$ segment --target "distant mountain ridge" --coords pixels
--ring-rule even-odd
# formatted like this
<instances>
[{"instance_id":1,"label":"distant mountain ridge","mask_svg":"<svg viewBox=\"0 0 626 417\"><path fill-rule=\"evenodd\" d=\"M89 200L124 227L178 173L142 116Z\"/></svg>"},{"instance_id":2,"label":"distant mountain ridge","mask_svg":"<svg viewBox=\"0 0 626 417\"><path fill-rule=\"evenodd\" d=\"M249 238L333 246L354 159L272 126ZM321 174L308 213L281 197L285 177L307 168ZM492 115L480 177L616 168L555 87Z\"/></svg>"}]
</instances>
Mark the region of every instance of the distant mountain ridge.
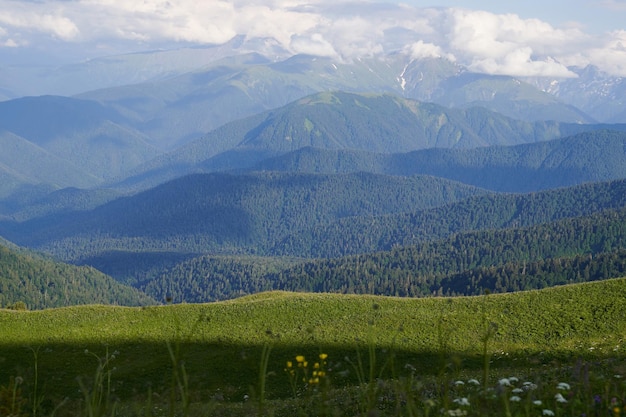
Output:
<instances>
[{"instance_id":1,"label":"distant mountain ridge","mask_svg":"<svg viewBox=\"0 0 626 417\"><path fill-rule=\"evenodd\" d=\"M560 139L512 146L494 146L471 149L427 149L405 153L387 154L343 149L333 150L308 147L273 158L269 158L254 166L252 170L322 173L332 173L366 171L392 175L433 175L500 192L529 192L584 183L626 178L626 128L622 131L606 130L580 133Z\"/></svg>"},{"instance_id":2,"label":"distant mountain ridge","mask_svg":"<svg viewBox=\"0 0 626 417\"><path fill-rule=\"evenodd\" d=\"M0 174L8 179L0 188L0 197L6 197L23 187L46 185L51 189L69 187L88 187L100 184L104 179L116 177L133 167L158 155L158 150L149 143L150 139L128 125L128 121L113 110L93 101L53 96L23 98L0 103L0 140L3 146L0 155Z\"/></svg>"},{"instance_id":3,"label":"distant mountain ridge","mask_svg":"<svg viewBox=\"0 0 626 417\"><path fill-rule=\"evenodd\" d=\"M626 131L603 130L604 125L597 125L599 130L579 133L560 139L510 146L493 146L470 149L426 149L403 153L379 153L349 149L323 149L307 147L256 162L259 157L266 158L265 151L249 152L251 156L245 164L239 159L238 164L248 166L239 170L230 170L232 174L259 171L279 171L284 173L341 174L364 172L396 176L428 175L447 179L498 192L530 192L591 182L614 180L626 178ZM0 206L6 216L21 221L51 214L91 209L135 190L147 190L159 184L190 173L216 171L215 158L204 159L203 144L193 143L176 153L168 154L153 161L142 174L138 174L119 184L104 188L89 190L70 188L52 193L43 198L30 198L26 195ZM562 133L590 128L594 126L560 125ZM246 128L244 124L234 124L243 132ZM611 125L612 128L626 129L625 125ZM224 139L224 135L215 135Z\"/></svg>"},{"instance_id":4,"label":"distant mountain ridge","mask_svg":"<svg viewBox=\"0 0 626 417\"><path fill-rule=\"evenodd\" d=\"M196 70L163 80L82 93L77 97L94 100L117 109L121 114L132 115L143 124L142 131L160 142L160 148L170 150L230 122L268 110L278 108L306 96L320 92L341 91L357 93L385 93L426 102L433 102L448 107L468 108L478 106L485 107L513 118L529 121L548 120L576 123L591 123L597 120L558 98L517 78L472 73L447 60L431 58L416 60L402 54L395 54L380 58L365 58L343 63L327 58L304 55L275 59L259 53L251 52L244 54L225 57Z\"/></svg>"},{"instance_id":5,"label":"distant mountain ridge","mask_svg":"<svg viewBox=\"0 0 626 417\"><path fill-rule=\"evenodd\" d=\"M571 124L552 121L530 122L512 119L484 108L454 109L431 103L425 103L388 94L362 94L343 92L325 92L305 97L280 108L227 124L186 145L135 168L126 180L127 186L152 185L189 173L252 168L263 160L306 147L337 150L395 153L432 148L471 148L498 145L511 145L551 140L581 132L610 128L626 130L626 125L599 125Z\"/></svg>"}]
</instances>

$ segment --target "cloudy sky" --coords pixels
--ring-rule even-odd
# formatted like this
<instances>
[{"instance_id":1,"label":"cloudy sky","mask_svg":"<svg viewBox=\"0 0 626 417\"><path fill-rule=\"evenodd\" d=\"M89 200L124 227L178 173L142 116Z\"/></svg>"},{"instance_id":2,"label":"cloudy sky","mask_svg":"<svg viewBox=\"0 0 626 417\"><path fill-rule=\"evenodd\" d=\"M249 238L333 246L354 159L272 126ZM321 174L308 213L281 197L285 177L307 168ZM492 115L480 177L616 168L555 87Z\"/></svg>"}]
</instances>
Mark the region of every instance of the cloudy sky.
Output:
<instances>
[{"instance_id":1,"label":"cloudy sky","mask_svg":"<svg viewBox=\"0 0 626 417\"><path fill-rule=\"evenodd\" d=\"M0 66L32 64L64 64L99 57L144 50L224 43L236 35L273 38L287 51L328 56L343 60L395 51L403 51L416 57L439 56L466 65L475 71L496 74L544 76L572 76L567 66L593 64L614 75L626 76L626 8L626 0L406 0L402 1L294 0L0 0Z\"/></svg>"}]
</instances>

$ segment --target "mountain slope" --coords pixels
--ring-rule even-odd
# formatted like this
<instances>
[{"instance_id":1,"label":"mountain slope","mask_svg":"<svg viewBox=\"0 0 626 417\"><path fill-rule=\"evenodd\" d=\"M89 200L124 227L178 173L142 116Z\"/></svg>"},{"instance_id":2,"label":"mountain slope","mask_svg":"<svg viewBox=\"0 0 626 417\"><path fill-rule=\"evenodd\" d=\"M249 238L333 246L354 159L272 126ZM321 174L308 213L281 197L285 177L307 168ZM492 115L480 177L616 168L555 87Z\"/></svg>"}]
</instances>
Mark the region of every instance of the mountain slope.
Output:
<instances>
[{"instance_id":1,"label":"mountain slope","mask_svg":"<svg viewBox=\"0 0 626 417\"><path fill-rule=\"evenodd\" d=\"M23 138L9 132L1 132L0 137L0 147L3 151L0 155L0 197L4 205L23 204L27 196L31 194L38 195L60 188L72 186L83 187L93 186L101 182L98 177L84 171L69 161L46 150Z\"/></svg>"},{"instance_id":2,"label":"mountain slope","mask_svg":"<svg viewBox=\"0 0 626 417\"><path fill-rule=\"evenodd\" d=\"M556 122L527 122L511 119L483 108L451 109L434 104L404 99L394 95L362 94L335 92L314 94L277 109L228 124L208 133L204 137L167 154L158 157L134 170L127 180L126 186L154 186L160 181L195 172L248 168L267 158L311 146L326 149L360 150L385 153L404 152L429 148L470 148L497 145L510 145L543 141L557 138L581 131L601 129L600 125L563 124Z\"/></svg>"},{"instance_id":3,"label":"mountain slope","mask_svg":"<svg viewBox=\"0 0 626 417\"><path fill-rule=\"evenodd\" d=\"M101 180L117 176L135 166L156 156L158 152L149 142L149 138L130 127L128 121L113 110L93 101L54 96L25 97L0 103L0 131L4 132L5 140L18 137L29 142L53 156L65 164L80 170L84 177L91 176ZM23 154L17 149L1 156L15 165L22 165L22 172L37 172L39 167L30 161L34 157L32 152L28 150ZM72 180L74 186L83 186L85 182L77 175ZM63 164L59 164L58 169L63 170ZM49 156L48 163L53 160Z\"/></svg>"},{"instance_id":4,"label":"mountain slope","mask_svg":"<svg viewBox=\"0 0 626 417\"><path fill-rule=\"evenodd\" d=\"M392 250L339 258L304 261L276 272L265 272L261 269L253 270L247 260L223 259L207 256L186 261L144 284L142 289L156 298L164 296L167 290L178 302L205 302L211 300L231 298L244 294L274 290L406 296L453 295L481 295L485 289L498 292L526 290L571 283L622 277L626 271L626 209L596 213L590 216L565 219L553 223L520 228L476 231L457 234L446 239L427 242L414 246L399 247Z\"/></svg>"},{"instance_id":5,"label":"mountain slope","mask_svg":"<svg viewBox=\"0 0 626 417\"><path fill-rule=\"evenodd\" d=\"M446 238L456 233L478 230L496 230L514 227L527 227L538 224L548 224L566 218L585 216L605 210L617 210L626 206L626 179L612 182L584 184L579 186L525 194L497 194L478 196L444 206L430 209L373 217L352 217L340 219L299 232L292 233L274 247L272 252L278 255L295 255L315 258L320 257L331 258L350 254L374 252L399 247L415 245L428 241Z\"/></svg>"},{"instance_id":6,"label":"mountain slope","mask_svg":"<svg viewBox=\"0 0 626 417\"><path fill-rule=\"evenodd\" d=\"M82 304L109 304L134 306L155 304L154 300L142 293L130 287L124 286L107 276L92 268L64 264L22 251L18 252L0 244L0 307L6 307L22 301L29 309L40 309Z\"/></svg>"},{"instance_id":7,"label":"mountain slope","mask_svg":"<svg viewBox=\"0 0 626 417\"><path fill-rule=\"evenodd\" d=\"M293 101L318 92L341 91L360 93L387 93L446 106L469 107L479 105L509 116L529 121L548 120L576 123L590 123L594 119L552 95L516 78L475 74L447 60L430 58L415 60L405 54L392 54L384 57L356 59L350 62L338 62L328 58L300 55L286 57L282 54L270 54L262 47L256 53L253 48L241 54L208 61L204 67L166 79L84 93L79 97L98 101L113 108L141 123L140 130L156 140L160 149L171 150L227 123L288 104Z\"/></svg>"},{"instance_id":8,"label":"mountain slope","mask_svg":"<svg viewBox=\"0 0 626 417\"><path fill-rule=\"evenodd\" d=\"M439 206L485 192L476 188L432 177L391 177L364 173L333 175L256 173L247 175L210 174L187 176L133 196L118 199L92 210L47 216L20 223L7 221L0 223L0 234L20 245L51 251L61 258L75 260L112 250L139 251L156 251L237 253L241 252L262 253L287 236L336 219L351 216L371 216L412 211L422 208Z\"/></svg>"},{"instance_id":9,"label":"mountain slope","mask_svg":"<svg viewBox=\"0 0 626 417\"><path fill-rule=\"evenodd\" d=\"M335 150L305 148L263 161L255 166L255 170L320 173L354 172L363 171L394 175L433 175L496 191L513 192L529 192L584 183L626 178L626 131L599 130L595 132L586 132L561 139L506 147L498 146L459 150L455 149L430 149L392 155L343 149Z\"/></svg>"}]
</instances>

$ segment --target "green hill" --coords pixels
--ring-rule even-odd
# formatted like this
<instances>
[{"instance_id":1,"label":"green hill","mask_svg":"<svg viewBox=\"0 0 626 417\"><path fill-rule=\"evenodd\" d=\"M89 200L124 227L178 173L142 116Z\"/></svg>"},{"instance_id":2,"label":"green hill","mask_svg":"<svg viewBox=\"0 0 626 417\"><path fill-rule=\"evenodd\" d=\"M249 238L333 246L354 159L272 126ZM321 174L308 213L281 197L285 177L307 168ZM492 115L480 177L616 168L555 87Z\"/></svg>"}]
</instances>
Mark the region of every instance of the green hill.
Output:
<instances>
[{"instance_id":1,"label":"green hill","mask_svg":"<svg viewBox=\"0 0 626 417\"><path fill-rule=\"evenodd\" d=\"M376 327L380 332L376 336L381 345L391 345L402 323L406 337L405 348L426 351L437 351L437 334L433 330L442 313L451 320L449 331L455 331L452 347L456 350L477 352L480 344L476 342L483 317L477 313L484 309L486 314L499 322L500 328L494 347L537 349L573 347L583 339L586 343L601 340L608 335L618 339L626 327L624 312L626 305L626 280L622 278L594 283L571 285L537 291L492 295L486 302L484 297L432 298L423 299L391 297L273 292L259 294L225 302L205 304L188 304L147 308L127 308L107 306L83 306L24 313L0 311L0 318L5 328L3 343L33 344L45 340L83 344L107 340L112 344L142 341L163 342L184 335L191 342L255 345L264 342L268 328L281 335L280 344L336 345L353 346L356 337L362 337L370 318L377 318ZM317 328L315 340L307 336L306 326ZM171 331L177 319L189 318L178 323L178 335ZM374 303L380 307L379 313L371 309ZM209 318L199 323L194 319ZM584 321L572 317L585 317ZM197 333L191 331L199 325ZM24 326L25 322L36 327Z\"/></svg>"},{"instance_id":2,"label":"green hill","mask_svg":"<svg viewBox=\"0 0 626 417\"><path fill-rule=\"evenodd\" d=\"M0 343L0 354L9 361L0 370L0 380L7 381L16 372L33 369L33 352L22 346L35 346L37 373L46 400L54 407L64 401L61 411L76 414L76 403L88 391L94 370L98 369L113 396L102 399L137 408L144 405L167 410L168 402L171 410L184 410L184 398L206 406L188 415L206 415L210 406L212 415L232 403L241 404L245 397L256 405L261 364L267 361L267 398L274 400L293 396L284 364L299 354L311 359L326 353L336 396L343 400L335 405L349 408L351 393L345 387L359 384L360 371L363 385L384 393L385 381L405 380L421 383L410 388L436 399L443 394L435 387L450 383L445 393L458 393L453 381L478 378L486 384L497 383L500 378L515 376L535 383L548 407L554 407L554 386L560 381L581 385L581 390L593 383L593 390L585 400L592 401L597 387L608 389L611 379L620 368L626 325L626 280L622 279L486 297L431 298L427 299L271 292L219 303L136 308L85 306L26 312L0 310L3 337ZM177 371L184 374L184 390L168 395L177 386ZM251 415L258 410L240 407L235 415ZM391 401L376 395L376 404L383 406ZM33 387L29 373L24 374L25 387ZM301 403L286 403L292 414ZM582 378L589 374L608 379ZM485 357L489 368L482 369ZM431 375L439 376L434 385ZM508 396L502 397L506 407Z\"/></svg>"},{"instance_id":3,"label":"green hill","mask_svg":"<svg viewBox=\"0 0 626 417\"><path fill-rule=\"evenodd\" d=\"M24 250L15 250L2 245L0 249L0 307L5 307L21 305L30 309L40 309L85 304L109 304L134 306L155 304L154 300L133 288L122 285L113 279L90 267L79 267L62 263L30 253Z\"/></svg>"}]
</instances>

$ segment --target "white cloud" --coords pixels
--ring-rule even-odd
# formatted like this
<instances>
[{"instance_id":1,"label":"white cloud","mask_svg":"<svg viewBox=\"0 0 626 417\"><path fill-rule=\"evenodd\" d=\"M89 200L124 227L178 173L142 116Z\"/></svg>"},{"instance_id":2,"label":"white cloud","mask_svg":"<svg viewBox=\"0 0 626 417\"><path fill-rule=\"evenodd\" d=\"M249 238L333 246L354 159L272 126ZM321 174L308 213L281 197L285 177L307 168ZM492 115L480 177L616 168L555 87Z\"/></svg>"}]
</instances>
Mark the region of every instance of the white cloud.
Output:
<instances>
[{"instance_id":1,"label":"white cloud","mask_svg":"<svg viewBox=\"0 0 626 417\"><path fill-rule=\"evenodd\" d=\"M44 4L25 2L12 2L7 2L14 7L3 7L0 11L0 23L4 25L5 29L11 28L18 31L22 30L27 31L45 33L65 41L74 39L79 33L79 29L73 21L64 15L61 9L55 11L56 7L51 10Z\"/></svg>"},{"instance_id":2,"label":"white cloud","mask_svg":"<svg viewBox=\"0 0 626 417\"><path fill-rule=\"evenodd\" d=\"M626 77L626 30L612 32L610 37L605 40L604 44L588 51L586 62L594 64L604 71L617 76Z\"/></svg>"},{"instance_id":3,"label":"white cloud","mask_svg":"<svg viewBox=\"0 0 626 417\"><path fill-rule=\"evenodd\" d=\"M558 61L558 57L571 50L574 43L578 44L586 38L578 29L562 30L556 29L544 22L534 19L522 19L518 16L509 14L498 15L482 11L471 11L458 9L450 11L451 19L449 31L449 46L457 57L469 65L472 70L496 74L542 76L575 76Z\"/></svg>"},{"instance_id":4,"label":"white cloud","mask_svg":"<svg viewBox=\"0 0 626 417\"><path fill-rule=\"evenodd\" d=\"M250 37L274 38L287 51L348 59L393 51L405 51L415 58L443 57L468 66L473 70L496 74L544 76L574 76L565 66L592 63L611 73L626 74L626 53L620 45L626 45L626 35L621 31L594 36L584 33L577 24L558 29L538 19L525 19L513 14L499 14L455 8L419 8L404 4L379 3L348 0L273 0L262 2L247 0L42 0L36 1L2 0L0 21L5 33L0 32L0 46L25 46L36 36L45 35L60 42L70 41L76 44L105 45L118 45L125 42L131 47L148 49L175 42L198 44L217 44L225 42L242 33ZM604 0L604 6L620 10L626 2L617 0Z\"/></svg>"},{"instance_id":5,"label":"white cloud","mask_svg":"<svg viewBox=\"0 0 626 417\"><path fill-rule=\"evenodd\" d=\"M335 58L339 57L337 53L330 42L328 42L321 34L317 33L309 37L306 37L294 35L290 45L291 49L296 53Z\"/></svg>"},{"instance_id":6,"label":"white cloud","mask_svg":"<svg viewBox=\"0 0 626 417\"><path fill-rule=\"evenodd\" d=\"M452 61L456 61L454 55L444 53L441 47L430 43L420 40L407 46L405 50L413 59L436 58L440 58L445 56L448 60Z\"/></svg>"}]
</instances>

